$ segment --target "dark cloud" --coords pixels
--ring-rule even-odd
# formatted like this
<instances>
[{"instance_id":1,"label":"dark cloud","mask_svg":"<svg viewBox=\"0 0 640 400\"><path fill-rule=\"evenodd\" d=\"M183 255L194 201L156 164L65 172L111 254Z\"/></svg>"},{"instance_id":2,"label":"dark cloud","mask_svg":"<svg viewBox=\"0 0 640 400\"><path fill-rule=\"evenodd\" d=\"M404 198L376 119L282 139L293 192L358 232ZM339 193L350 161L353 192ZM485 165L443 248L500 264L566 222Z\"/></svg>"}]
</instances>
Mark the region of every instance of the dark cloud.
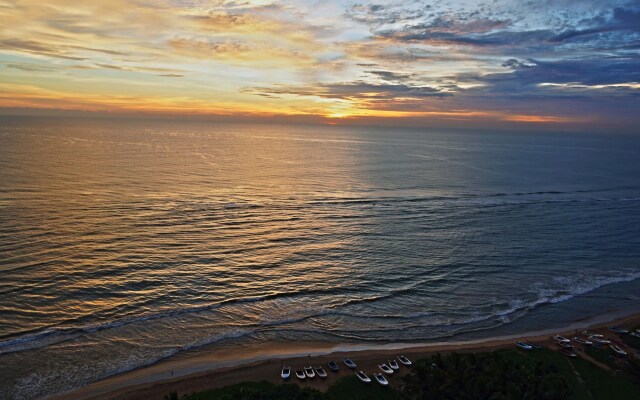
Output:
<instances>
[{"instance_id":1,"label":"dark cloud","mask_svg":"<svg viewBox=\"0 0 640 400\"><path fill-rule=\"evenodd\" d=\"M525 60L523 61L512 58L505 61L501 64L503 67L507 68L512 69L531 68L536 66L535 62L531 60Z\"/></svg>"},{"instance_id":2,"label":"dark cloud","mask_svg":"<svg viewBox=\"0 0 640 400\"><path fill-rule=\"evenodd\" d=\"M409 73L401 73L383 70L373 70L371 71L364 71L367 73L378 77L387 81L402 81L409 78L413 75Z\"/></svg>"},{"instance_id":3,"label":"dark cloud","mask_svg":"<svg viewBox=\"0 0 640 400\"><path fill-rule=\"evenodd\" d=\"M84 61L86 58L76 56L62 48L56 48L49 45L32 40L12 39L0 39L0 50L7 50L24 52L32 54L79 61Z\"/></svg>"},{"instance_id":4,"label":"dark cloud","mask_svg":"<svg viewBox=\"0 0 640 400\"><path fill-rule=\"evenodd\" d=\"M444 91L440 88L425 86L418 86L400 83L388 84L384 84L370 83L362 81L358 81L351 83L322 84L300 87L288 86L269 88L248 88L243 91L260 95L284 95L313 96L330 99L337 99L357 101L392 100L396 100L400 98L410 98L415 99L441 97L451 96L451 93Z\"/></svg>"},{"instance_id":5,"label":"dark cloud","mask_svg":"<svg viewBox=\"0 0 640 400\"><path fill-rule=\"evenodd\" d=\"M7 68L15 69L27 72L43 72L55 70L53 67L38 64L18 62L14 62L12 63L4 63Z\"/></svg>"}]
</instances>

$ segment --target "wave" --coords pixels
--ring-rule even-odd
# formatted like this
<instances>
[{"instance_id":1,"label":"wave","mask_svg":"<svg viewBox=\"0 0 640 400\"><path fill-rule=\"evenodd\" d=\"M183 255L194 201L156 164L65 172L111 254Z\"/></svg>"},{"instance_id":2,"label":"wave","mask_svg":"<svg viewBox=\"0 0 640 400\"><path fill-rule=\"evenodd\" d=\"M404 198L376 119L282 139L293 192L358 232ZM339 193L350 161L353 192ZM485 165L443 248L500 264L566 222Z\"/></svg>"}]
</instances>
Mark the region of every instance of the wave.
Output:
<instances>
[{"instance_id":1,"label":"wave","mask_svg":"<svg viewBox=\"0 0 640 400\"><path fill-rule=\"evenodd\" d=\"M292 298L330 292L335 293L337 289L325 290L318 289L298 292L285 292L225 300L211 304L161 311L150 314L129 317L114 321L76 327L49 327L27 332L22 332L0 342L0 355L13 352L34 349L68 340L80 334L92 333L103 330L116 328L131 324L194 313L219 309L227 306L250 303L255 303L282 298ZM28 343L32 345L24 346Z\"/></svg>"},{"instance_id":2,"label":"wave","mask_svg":"<svg viewBox=\"0 0 640 400\"><path fill-rule=\"evenodd\" d=\"M214 310L233 305L262 302L283 298L292 299L302 296L348 293L346 289L335 288L330 290L318 290L289 293L276 293L259 296L225 300L212 304L174 309L102 323L76 327L50 327L20 335L0 342L0 355L39 348L73 339L80 335L121 327L126 325L198 312ZM430 323L422 322L424 327L464 325L496 318L506 323L512 321L514 315L529 311L542 305L560 303L571 299L576 296L588 293L606 285L631 281L640 278L640 272L632 272L619 276L602 276L594 279L590 276L556 278L557 287L537 288L534 299L513 299L492 312L480 312L470 317L447 323L440 322ZM339 316L354 319L391 319L395 320L412 319L420 319L424 317L436 317L433 313L425 311L405 314L401 313L363 314L360 310L350 313L346 308L359 304L378 302L415 290L418 283L365 297L348 299L331 308L322 308L298 317L292 317L284 319L260 321L256 328L263 330L272 327L302 322L315 318L333 316Z\"/></svg>"},{"instance_id":3,"label":"wave","mask_svg":"<svg viewBox=\"0 0 640 400\"><path fill-rule=\"evenodd\" d=\"M640 197L634 196L606 197L587 197L581 196L565 197L571 195L611 192L629 190L640 190L640 187L616 187L587 190L557 191L557 190L522 192L504 192L475 194L477 193L465 193L447 196L440 195L426 196L395 196L373 197L328 197L315 199L306 203L311 206L338 205L348 206L357 205L372 205L404 203L411 203L446 202L461 203L470 202L471 204L487 202L491 202L497 204L526 203L550 203L584 201L638 201ZM495 198L511 198L518 199L524 197L528 199L515 200L501 203L490 199Z\"/></svg>"},{"instance_id":4,"label":"wave","mask_svg":"<svg viewBox=\"0 0 640 400\"><path fill-rule=\"evenodd\" d=\"M226 332L212 336L180 346L166 348L153 357L142 359L136 357L132 357L113 368L112 363L106 368L108 370L98 376L82 374L86 371L76 370L70 371L70 379L73 383L54 393L51 393L49 386L53 378L34 373L21 379L12 389L12 397L17 399L28 398L38 398L44 396L47 398L70 392L93 382L105 379L111 376L155 364L182 352L217 343L227 340L241 338L249 335L254 332L250 330L239 330Z\"/></svg>"}]
</instances>

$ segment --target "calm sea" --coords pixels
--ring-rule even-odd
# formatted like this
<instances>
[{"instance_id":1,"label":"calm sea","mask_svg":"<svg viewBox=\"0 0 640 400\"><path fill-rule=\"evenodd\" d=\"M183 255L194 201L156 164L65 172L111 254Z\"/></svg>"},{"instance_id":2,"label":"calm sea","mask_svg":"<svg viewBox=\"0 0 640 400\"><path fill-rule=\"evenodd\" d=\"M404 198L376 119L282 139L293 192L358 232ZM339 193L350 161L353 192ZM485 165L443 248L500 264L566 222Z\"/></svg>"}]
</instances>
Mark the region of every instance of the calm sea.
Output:
<instances>
[{"instance_id":1,"label":"calm sea","mask_svg":"<svg viewBox=\"0 0 640 400\"><path fill-rule=\"evenodd\" d=\"M224 347L230 350L267 343L309 343L364 344L457 340L565 326L573 321L605 313L640 310L640 136L606 134L454 133L428 129L363 128L24 118L1 117L0 122L0 398L27 399L67 391L111 375L168 359Z\"/></svg>"}]
</instances>

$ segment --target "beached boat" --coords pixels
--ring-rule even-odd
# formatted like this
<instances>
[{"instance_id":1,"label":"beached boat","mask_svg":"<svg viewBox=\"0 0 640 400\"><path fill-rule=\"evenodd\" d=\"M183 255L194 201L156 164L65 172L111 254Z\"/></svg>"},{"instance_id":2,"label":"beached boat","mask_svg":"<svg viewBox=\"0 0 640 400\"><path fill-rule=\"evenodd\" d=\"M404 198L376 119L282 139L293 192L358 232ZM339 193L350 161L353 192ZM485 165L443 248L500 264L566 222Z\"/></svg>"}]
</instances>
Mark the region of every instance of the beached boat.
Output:
<instances>
[{"instance_id":1,"label":"beached boat","mask_svg":"<svg viewBox=\"0 0 640 400\"><path fill-rule=\"evenodd\" d=\"M291 368L289 367L283 367L281 373L281 378L287 380L285 379L289 379L291 372Z\"/></svg>"},{"instance_id":2,"label":"beached boat","mask_svg":"<svg viewBox=\"0 0 640 400\"><path fill-rule=\"evenodd\" d=\"M336 362L332 360L328 364L329 369L334 372L340 371L339 370L339 368Z\"/></svg>"},{"instance_id":3,"label":"beached boat","mask_svg":"<svg viewBox=\"0 0 640 400\"><path fill-rule=\"evenodd\" d=\"M408 366L412 365L412 363L408 358L403 355L399 355L401 356L398 356L398 360L404 365Z\"/></svg>"},{"instance_id":4,"label":"beached boat","mask_svg":"<svg viewBox=\"0 0 640 400\"><path fill-rule=\"evenodd\" d=\"M526 342L524 343L530 346L534 349L542 349L542 346L531 342Z\"/></svg>"},{"instance_id":5,"label":"beached boat","mask_svg":"<svg viewBox=\"0 0 640 400\"><path fill-rule=\"evenodd\" d=\"M523 342L516 341L515 344L518 347L525 350L531 350L534 348L528 344L527 344Z\"/></svg>"},{"instance_id":6,"label":"beached boat","mask_svg":"<svg viewBox=\"0 0 640 400\"><path fill-rule=\"evenodd\" d=\"M314 369L310 366L308 367L304 367L304 371L306 376L309 378L313 378L315 377L315 373Z\"/></svg>"},{"instance_id":7,"label":"beached boat","mask_svg":"<svg viewBox=\"0 0 640 400\"><path fill-rule=\"evenodd\" d=\"M570 343L571 341L563 336L557 335L553 337L556 342L561 342Z\"/></svg>"},{"instance_id":8,"label":"beached boat","mask_svg":"<svg viewBox=\"0 0 640 400\"><path fill-rule=\"evenodd\" d=\"M598 334L588 331L583 331L582 334L588 337L594 337L603 338L604 336L600 334Z\"/></svg>"},{"instance_id":9,"label":"beached boat","mask_svg":"<svg viewBox=\"0 0 640 400\"><path fill-rule=\"evenodd\" d=\"M630 332L627 330L622 328L616 327L608 327L608 329L618 334L627 334Z\"/></svg>"},{"instance_id":10,"label":"beached boat","mask_svg":"<svg viewBox=\"0 0 640 400\"><path fill-rule=\"evenodd\" d=\"M388 381L383 374L379 373L375 373L374 376L374 377L378 383L384 386L386 386L390 383Z\"/></svg>"},{"instance_id":11,"label":"beached boat","mask_svg":"<svg viewBox=\"0 0 640 400\"><path fill-rule=\"evenodd\" d=\"M556 344L561 347L568 349L572 349L573 348L573 344L572 346L571 342L557 341Z\"/></svg>"},{"instance_id":12,"label":"beached boat","mask_svg":"<svg viewBox=\"0 0 640 400\"><path fill-rule=\"evenodd\" d=\"M567 348L563 348L559 351L562 353L567 356L571 358L576 358L577 356L578 355L571 350Z\"/></svg>"},{"instance_id":13,"label":"beached boat","mask_svg":"<svg viewBox=\"0 0 640 400\"><path fill-rule=\"evenodd\" d=\"M611 344L611 341L603 338L604 337L601 337L591 336L587 338L595 344L602 345Z\"/></svg>"},{"instance_id":14,"label":"beached boat","mask_svg":"<svg viewBox=\"0 0 640 400\"><path fill-rule=\"evenodd\" d=\"M389 360L388 363L389 367L394 370L398 370L399 368L399 366L396 360L395 359L393 360Z\"/></svg>"},{"instance_id":15,"label":"beached boat","mask_svg":"<svg viewBox=\"0 0 640 400\"><path fill-rule=\"evenodd\" d=\"M614 344L611 344L610 347L613 351L620 355L622 355L624 356L628 354L622 349L618 346Z\"/></svg>"},{"instance_id":16,"label":"beached boat","mask_svg":"<svg viewBox=\"0 0 640 400\"><path fill-rule=\"evenodd\" d=\"M395 372L390 367L385 364L380 364L382 365L378 365L378 366L380 369L381 370L387 374L392 374Z\"/></svg>"},{"instance_id":17,"label":"beached boat","mask_svg":"<svg viewBox=\"0 0 640 400\"><path fill-rule=\"evenodd\" d=\"M585 345L592 345L593 343L593 342L576 337L573 337L572 340L580 344Z\"/></svg>"},{"instance_id":18,"label":"beached boat","mask_svg":"<svg viewBox=\"0 0 640 400\"><path fill-rule=\"evenodd\" d=\"M300 370L296 370L295 373L295 374L297 378L302 380L306 378L305 372Z\"/></svg>"},{"instance_id":19,"label":"beached boat","mask_svg":"<svg viewBox=\"0 0 640 400\"><path fill-rule=\"evenodd\" d=\"M321 367L316 367L315 370L317 376L321 378L326 378L327 376L327 372Z\"/></svg>"},{"instance_id":20,"label":"beached boat","mask_svg":"<svg viewBox=\"0 0 640 400\"><path fill-rule=\"evenodd\" d=\"M356 375L362 382L367 383L371 383L371 379L362 371L358 371L357 373L356 371Z\"/></svg>"},{"instance_id":21,"label":"beached boat","mask_svg":"<svg viewBox=\"0 0 640 400\"><path fill-rule=\"evenodd\" d=\"M633 332L631 333L630 334L630 335L636 337L640 337L640 333L638 332Z\"/></svg>"},{"instance_id":22,"label":"beached boat","mask_svg":"<svg viewBox=\"0 0 640 400\"><path fill-rule=\"evenodd\" d=\"M351 369L355 369L356 368L356 364L351 359L347 358L345 359L343 359L344 364L349 368Z\"/></svg>"}]
</instances>

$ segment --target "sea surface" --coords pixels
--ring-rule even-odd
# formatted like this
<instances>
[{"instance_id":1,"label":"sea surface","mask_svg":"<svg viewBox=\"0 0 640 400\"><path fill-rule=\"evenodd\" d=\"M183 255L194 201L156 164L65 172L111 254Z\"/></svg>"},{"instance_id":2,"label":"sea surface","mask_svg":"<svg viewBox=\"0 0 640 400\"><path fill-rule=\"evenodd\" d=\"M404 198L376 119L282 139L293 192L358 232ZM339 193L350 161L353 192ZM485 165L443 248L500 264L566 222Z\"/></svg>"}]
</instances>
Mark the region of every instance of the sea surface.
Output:
<instances>
[{"instance_id":1,"label":"sea surface","mask_svg":"<svg viewBox=\"0 0 640 400\"><path fill-rule=\"evenodd\" d=\"M218 124L214 123L50 118L0 117L0 399L32 399L68 391L118 373L176 357L185 357L222 348L241 359L242 349L272 343L383 344L462 340L557 327L606 313L638 311L640 300L640 136L611 134L496 132L454 132L426 129Z\"/></svg>"}]
</instances>

